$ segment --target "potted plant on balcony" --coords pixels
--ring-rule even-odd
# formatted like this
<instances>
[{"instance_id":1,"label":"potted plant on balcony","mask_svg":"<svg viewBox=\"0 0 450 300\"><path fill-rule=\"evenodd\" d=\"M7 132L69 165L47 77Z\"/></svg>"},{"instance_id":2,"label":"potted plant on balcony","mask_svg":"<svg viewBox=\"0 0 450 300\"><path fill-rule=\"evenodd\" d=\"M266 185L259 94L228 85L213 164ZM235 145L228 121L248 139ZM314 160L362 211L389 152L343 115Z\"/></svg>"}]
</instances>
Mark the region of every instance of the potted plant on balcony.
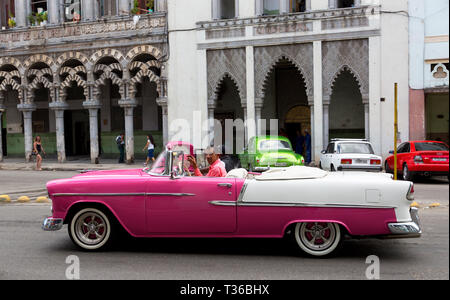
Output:
<instances>
[{"instance_id":1,"label":"potted plant on balcony","mask_svg":"<svg viewBox=\"0 0 450 300\"><path fill-rule=\"evenodd\" d=\"M31 26L35 26L36 22L36 17L32 14L34 13L30 13L27 18L28 18L28 20Z\"/></svg>"},{"instance_id":2,"label":"potted plant on balcony","mask_svg":"<svg viewBox=\"0 0 450 300\"><path fill-rule=\"evenodd\" d=\"M136 15L136 14L140 14L139 5L138 0L134 0L134 4L132 9L130 10L131 14Z\"/></svg>"},{"instance_id":3,"label":"potted plant on balcony","mask_svg":"<svg viewBox=\"0 0 450 300\"><path fill-rule=\"evenodd\" d=\"M149 14L150 14L154 12L154 0L147 0L146 2L146 6Z\"/></svg>"},{"instance_id":4,"label":"potted plant on balcony","mask_svg":"<svg viewBox=\"0 0 450 300\"><path fill-rule=\"evenodd\" d=\"M10 13L12 12L9 12L9 16L8 23L9 28L12 28L16 26L16 24L15 17Z\"/></svg>"}]
</instances>

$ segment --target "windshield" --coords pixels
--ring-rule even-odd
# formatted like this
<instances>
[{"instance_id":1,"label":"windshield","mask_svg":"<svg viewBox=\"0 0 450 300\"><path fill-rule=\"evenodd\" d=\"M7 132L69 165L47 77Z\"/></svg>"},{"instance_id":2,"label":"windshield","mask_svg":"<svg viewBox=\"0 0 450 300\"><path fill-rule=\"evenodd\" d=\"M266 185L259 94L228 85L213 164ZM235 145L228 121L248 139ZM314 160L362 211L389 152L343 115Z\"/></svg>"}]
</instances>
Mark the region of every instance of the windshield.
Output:
<instances>
[{"instance_id":1,"label":"windshield","mask_svg":"<svg viewBox=\"0 0 450 300\"><path fill-rule=\"evenodd\" d=\"M169 163L170 161L169 156L171 153L173 157L172 160L172 171L175 176L180 176L184 175L184 171L189 167L189 163L184 160L184 151L165 151L161 153L153 164L149 172L150 174L157 175L166 175L166 176L170 175L170 169Z\"/></svg>"},{"instance_id":2,"label":"windshield","mask_svg":"<svg viewBox=\"0 0 450 300\"><path fill-rule=\"evenodd\" d=\"M290 146L289 142L280 140L264 140L259 143L259 150L262 151L268 151L287 150L291 150L291 146Z\"/></svg>"},{"instance_id":3,"label":"windshield","mask_svg":"<svg viewBox=\"0 0 450 300\"><path fill-rule=\"evenodd\" d=\"M448 146L442 143L430 142L422 142L420 143L415 143L416 152L417 151L449 151L449 150Z\"/></svg>"},{"instance_id":4,"label":"windshield","mask_svg":"<svg viewBox=\"0 0 450 300\"><path fill-rule=\"evenodd\" d=\"M370 154L374 154L374 152L370 144L366 143L339 143L337 147L337 153L343 154L346 153L351 153Z\"/></svg>"}]
</instances>

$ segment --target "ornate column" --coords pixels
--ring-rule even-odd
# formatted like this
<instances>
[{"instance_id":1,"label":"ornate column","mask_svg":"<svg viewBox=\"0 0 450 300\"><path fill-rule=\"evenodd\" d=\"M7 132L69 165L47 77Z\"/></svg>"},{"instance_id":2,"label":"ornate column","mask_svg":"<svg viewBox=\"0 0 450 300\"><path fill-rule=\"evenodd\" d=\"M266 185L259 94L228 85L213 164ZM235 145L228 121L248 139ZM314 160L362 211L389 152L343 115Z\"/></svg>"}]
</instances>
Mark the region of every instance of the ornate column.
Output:
<instances>
[{"instance_id":1,"label":"ornate column","mask_svg":"<svg viewBox=\"0 0 450 300\"><path fill-rule=\"evenodd\" d=\"M3 104L4 98L2 91L0 91L0 162L4 161L3 160L3 153L2 136L2 115L5 110L5 108Z\"/></svg>"},{"instance_id":2,"label":"ornate column","mask_svg":"<svg viewBox=\"0 0 450 300\"><path fill-rule=\"evenodd\" d=\"M369 112L369 95L363 95L362 99L364 107L364 111L365 137L366 139L370 140L370 131Z\"/></svg>"},{"instance_id":3,"label":"ornate column","mask_svg":"<svg viewBox=\"0 0 450 300\"><path fill-rule=\"evenodd\" d=\"M119 0L119 15L128 15L130 12L130 0Z\"/></svg>"},{"instance_id":4,"label":"ornate column","mask_svg":"<svg viewBox=\"0 0 450 300\"><path fill-rule=\"evenodd\" d=\"M22 112L23 113L24 123L24 134L25 154L25 158L26 162L29 162L33 148L33 144L32 121L32 112L36 110L36 107L34 103L24 103L17 105L18 110Z\"/></svg>"},{"instance_id":5,"label":"ornate column","mask_svg":"<svg viewBox=\"0 0 450 300\"><path fill-rule=\"evenodd\" d=\"M55 114L56 126L56 138L57 152L58 162L63 164L66 160L65 144L64 121L64 111L68 108L68 104L65 102L53 102L49 104L49 108L53 110Z\"/></svg>"},{"instance_id":6,"label":"ornate column","mask_svg":"<svg viewBox=\"0 0 450 300\"><path fill-rule=\"evenodd\" d=\"M209 144L214 140L215 134L215 123L214 112L216 105L215 99L209 99L208 102L208 126L209 130L208 131L209 135L208 144Z\"/></svg>"},{"instance_id":7,"label":"ornate column","mask_svg":"<svg viewBox=\"0 0 450 300\"><path fill-rule=\"evenodd\" d=\"M255 119L256 118L255 105L255 71L254 50L254 46L246 46L246 80L247 86L246 90L247 100L246 112L247 118L246 117L247 138L247 142L252 137L257 135Z\"/></svg>"},{"instance_id":8,"label":"ornate column","mask_svg":"<svg viewBox=\"0 0 450 300\"><path fill-rule=\"evenodd\" d=\"M90 149L91 163L95 164L99 164L99 139L98 134L99 130L98 125L98 111L101 107L100 101L91 99L82 103L84 108L89 110L89 117L90 139Z\"/></svg>"},{"instance_id":9,"label":"ornate column","mask_svg":"<svg viewBox=\"0 0 450 300\"><path fill-rule=\"evenodd\" d=\"M256 129L256 135L264 135L266 134L262 132L262 127L261 113L263 105L263 100L259 98L255 98L255 111ZM264 129L267 125L267 123L265 127L264 125Z\"/></svg>"},{"instance_id":10,"label":"ornate column","mask_svg":"<svg viewBox=\"0 0 450 300\"><path fill-rule=\"evenodd\" d=\"M60 4L58 0L55 0L51 1L47 1L48 11L48 18L49 24L58 24L59 22L59 4Z\"/></svg>"},{"instance_id":11,"label":"ornate column","mask_svg":"<svg viewBox=\"0 0 450 300\"><path fill-rule=\"evenodd\" d=\"M85 21L89 21L94 20L94 7L95 1L93 0L83 0L82 3L82 20Z\"/></svg>"},{"instance_id":12,"label":"ornate column","mask_svg":"<svg viewBox=\"0 0 450 300\"><path fill-rule=\"evenodd\" d=\"M326 148L329 142L329 110L330 100L330 96L323 96L323 146Z\"/></svg>"},{"instance_id":13,"label":"ornate column","mask_svg":"<svg viewBox=\"0 0 450 300\"><path fill-rule=\"evenodd\" d=\"M15 10L16 26L19 27L23 27L27 26L27 0L15 0Z\"/></svg>"},{"instance_id":14,"label":"ornate column","mask_svg":"<svg viewBox=\"0 0 450 300\"><path fill-rule=\"evenodd\" d=\"M133 117L134 109L137 105L136 99L123 99L118 102L120 106L124 109L125 125L125 140L126 160L126 164L130 164L134 163L134 128Z\"/></svg>"}]
</instances>

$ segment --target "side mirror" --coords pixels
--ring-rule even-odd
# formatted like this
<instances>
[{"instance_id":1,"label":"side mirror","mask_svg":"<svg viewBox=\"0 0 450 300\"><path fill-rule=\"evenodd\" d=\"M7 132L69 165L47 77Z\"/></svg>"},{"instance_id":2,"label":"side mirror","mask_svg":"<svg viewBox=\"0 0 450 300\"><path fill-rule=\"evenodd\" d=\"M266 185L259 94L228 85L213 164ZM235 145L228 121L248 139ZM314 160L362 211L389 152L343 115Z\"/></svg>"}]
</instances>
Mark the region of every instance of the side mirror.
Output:
<instances>
[{"instance_id":1,"label":"side mirror","mask_svg":"<svg viewBox=\"0 0 450 300\"><path fill-rule=\"evenodd\" d=\"M394 150L390 150L389 153L390 154L394 154Z\"/></svg>"},{"instance_id":2,"label":"side mirror","mask_svg":"<svg viewBox=\"0 0 450 300\"><path fill-rule=\"evenodd\" d=\"M326 153L326 150L322 150L321 153L324 154Z\"/></svg>"}]
</instances>

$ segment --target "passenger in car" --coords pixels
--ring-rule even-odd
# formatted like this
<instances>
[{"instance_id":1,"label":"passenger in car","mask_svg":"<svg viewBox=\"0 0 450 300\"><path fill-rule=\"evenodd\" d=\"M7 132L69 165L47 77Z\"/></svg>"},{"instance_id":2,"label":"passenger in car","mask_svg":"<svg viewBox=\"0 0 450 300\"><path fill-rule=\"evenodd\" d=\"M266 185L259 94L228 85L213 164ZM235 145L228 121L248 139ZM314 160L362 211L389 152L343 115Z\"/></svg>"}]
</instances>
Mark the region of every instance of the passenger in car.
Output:
<instances>
[{"instance_id":1,"label":"passenger in car","mask_svg":"<svg viewBox=\"0 0 450 300\"><path fill-rule=\"evenodd\" d=\"M214 147L208 147L205 151L205 155L208 162L210 166L209 165L209 170L206 176L209 177L225 177L227 174L225 167L225 165L219 158L219 154L215 153ZM191 165L194 169L194 172L195 176L203 176L199 169L197 165L196 160L192 155L188 156L188 160Z\"/></svg>"}]
</instances>

